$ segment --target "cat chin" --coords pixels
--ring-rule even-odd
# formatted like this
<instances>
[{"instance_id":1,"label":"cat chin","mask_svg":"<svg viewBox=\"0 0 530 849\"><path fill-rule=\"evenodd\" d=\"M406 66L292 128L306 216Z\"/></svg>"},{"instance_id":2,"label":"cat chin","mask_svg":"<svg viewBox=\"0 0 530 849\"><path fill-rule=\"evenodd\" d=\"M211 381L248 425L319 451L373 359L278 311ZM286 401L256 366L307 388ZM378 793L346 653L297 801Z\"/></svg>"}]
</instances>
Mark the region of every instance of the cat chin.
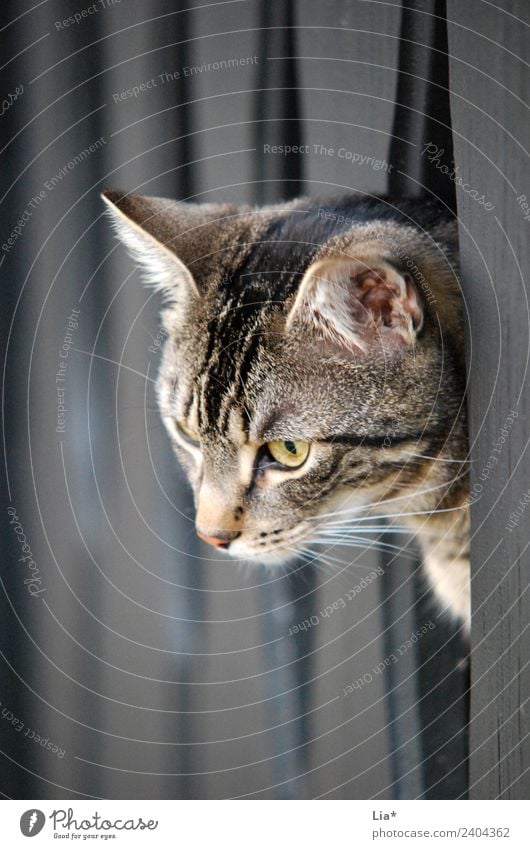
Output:
<instances>
[{"instance_id":1,"label":"cat chin","mask_svg":"<svg viewBox=\"0 0 530 849\"><path fill-rule=\"evenodd\" d=\"M263 552L251 548L244 543L235 542L230 545L227 555L241 562L246 562L249 566L256 565L263 565L272 567L284 565L296 561L301 556L288 548L281 548L274 550L270 550Z\"/></svg>"}]
</instances>

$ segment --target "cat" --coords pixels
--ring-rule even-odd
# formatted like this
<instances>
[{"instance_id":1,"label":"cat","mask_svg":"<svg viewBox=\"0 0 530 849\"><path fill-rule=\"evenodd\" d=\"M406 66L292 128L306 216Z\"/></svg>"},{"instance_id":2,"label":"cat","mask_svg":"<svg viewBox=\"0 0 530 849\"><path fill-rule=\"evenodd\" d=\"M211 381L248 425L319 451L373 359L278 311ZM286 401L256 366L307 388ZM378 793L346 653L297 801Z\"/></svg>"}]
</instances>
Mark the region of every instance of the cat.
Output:
<instances>
[{"instance_id":1,"label":"cat","mask_svg":"<svg viewBox=\"0 0 530 849\"><path fill-rule=\"evenodd\" d=\"M157 385L160 413L195 494L197 533L203 540L239 559L279 563L329 539L330 548L368 515L384 517L412 529L421 544L426 575L443 609L469 627L469 533L463 306L458 278L457 227L453 215L435 201L349 195L332 201L304 198L261 208L210 203L200 204L131 195L112 190L102 193L117 233L165 301L162 320L167 334Z\"/></svg>"}]
</instances>

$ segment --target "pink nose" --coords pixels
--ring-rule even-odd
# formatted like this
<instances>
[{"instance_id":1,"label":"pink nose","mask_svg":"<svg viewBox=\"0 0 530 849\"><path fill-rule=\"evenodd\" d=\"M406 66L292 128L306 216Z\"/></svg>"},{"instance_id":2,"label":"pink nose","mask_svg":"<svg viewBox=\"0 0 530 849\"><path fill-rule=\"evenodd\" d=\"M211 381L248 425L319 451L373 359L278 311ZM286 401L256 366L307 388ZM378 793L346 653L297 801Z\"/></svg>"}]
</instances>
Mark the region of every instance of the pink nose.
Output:
<instances>
[{"instance_id":1,"label":"pink nose","mask_svg":"<svg viewBox=\"0 0 530 849\"><path fill-rule=\"evenodd\" d=\"M228 548L230 543L235 537L239 535L238 533L228 533L223 536L210 536L204 533L201 530L197 529L196 530L197 535L203 540L214 547L219 548Z\"/></svg>"}]
</instances>

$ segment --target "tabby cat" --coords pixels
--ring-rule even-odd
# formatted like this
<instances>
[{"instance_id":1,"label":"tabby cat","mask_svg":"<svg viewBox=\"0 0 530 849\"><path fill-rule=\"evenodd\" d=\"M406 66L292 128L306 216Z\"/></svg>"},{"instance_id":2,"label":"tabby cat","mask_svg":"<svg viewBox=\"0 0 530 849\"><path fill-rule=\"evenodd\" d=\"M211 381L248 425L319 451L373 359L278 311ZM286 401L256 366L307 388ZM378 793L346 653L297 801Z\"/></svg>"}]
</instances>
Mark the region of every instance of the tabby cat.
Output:
<instances>
[{"instance_id":1,"label":"tabby cat","mask_svg":"<svg viewBox=\"0 0 530 849\"><path fill-rule=\"evenodd\" d=\"M257 209L226 204L193 204L108 191L103 195L119 235L166 301L162 319L167 333L157 387L160 409L175 450L188 475L195 496L197 532L202 539L236 558L276 564L298 555L305 545L329 546L345 540L373 514L412 529L422 545L426 574L442 606L461 621L469 621L468 499L463 312L457 273L456 225L451 216L433 201L348 195L335 201L307 199Z\"/></svg>"}]
</instances>

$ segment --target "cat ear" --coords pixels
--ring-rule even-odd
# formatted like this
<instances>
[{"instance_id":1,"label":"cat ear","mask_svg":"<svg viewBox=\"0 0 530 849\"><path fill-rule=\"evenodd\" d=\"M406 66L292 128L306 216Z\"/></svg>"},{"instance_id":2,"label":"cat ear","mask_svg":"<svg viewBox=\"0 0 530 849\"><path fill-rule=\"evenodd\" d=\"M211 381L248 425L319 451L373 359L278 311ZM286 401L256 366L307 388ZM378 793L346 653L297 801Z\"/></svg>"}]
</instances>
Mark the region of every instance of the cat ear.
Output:
<instances>
[{"instance_id":1,"label":"cat ear","mask_svg":"<svg viewBox=\"0 0 530 849\"><path fill-rule=\"evenodd\" d=\"M239 211L231 205L182 203L168 199L129 195L117 190L108 190L102 194L118 236L124 243L135 260L143 270L145 282L158 288L168 301L179 303L198 298L207 278L222 265L218 253L222 248L222 241L230 227L226 225Z\"/></svg>"},{"instance_id":2,"label":"cat ear","mask_svg":"<svg viewBox=\"0 0 530 849\"><path fill-rule=\"evenodd\" d=\"M385 254L384 248L376 249L372 248L357 252L355 257L340 256L323 259L310 266L303 278L294 303L287 320L287 330L296 325L310 329L322 339L349 350L366 353L379 347L389 352L413 345L423 322L423 310L411 274L399 270L399 261Z\"/></svg>"}]
</instances>

